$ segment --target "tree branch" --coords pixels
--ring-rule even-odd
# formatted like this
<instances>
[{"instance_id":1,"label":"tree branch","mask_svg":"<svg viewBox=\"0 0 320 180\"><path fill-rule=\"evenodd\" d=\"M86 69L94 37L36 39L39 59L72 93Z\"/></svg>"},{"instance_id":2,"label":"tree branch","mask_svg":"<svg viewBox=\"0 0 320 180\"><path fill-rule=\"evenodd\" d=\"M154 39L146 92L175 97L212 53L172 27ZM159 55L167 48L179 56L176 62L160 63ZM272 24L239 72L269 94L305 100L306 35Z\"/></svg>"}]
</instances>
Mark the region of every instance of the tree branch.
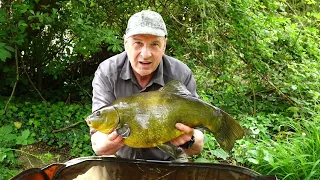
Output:
<instances>
[{"instance_id":1,"label":"tree branch","mask_svg":"<svg viewBox=\"0 0 320 180\"><path fill-rule=\"evenodd\" d=\"M37 88L36 88L28 74L26 70L26 68L24 64L24 62L22 59L21 61L23 65L24 72L25 72L27 76L29 81L33 87L37 92L41 98L43 102L44 101L47 105L47 102L43 96L41 94Z\"/></svg>"},{"instance_id":2,"label":"tree branch","mask_svg":"<svg viewBox=\"0 0 320 180\"><path fill-rule=\"evenodd\" d=\"M73 127L83 122L84 122L86 121L82 120L77 122L73 124L71 124L71 125L57 130L53 130L52 133L55 133L68 130L68 129Z\"/></svg>"},{"instance_id":3,"label":"tree branch","mask_svg":"<svg viewBox=\"0 0 320 180\"><path fill-rule=\"evenodd\" d=\"M17 51L17 47L15 44L15 53L16 69L16 81L13 87L13 89L10 97L6 104L5 109L4 107L4 111L6 111L14 94L17 84L19 80L19 67L18 60Z\"/></svg>"}]
</instances>

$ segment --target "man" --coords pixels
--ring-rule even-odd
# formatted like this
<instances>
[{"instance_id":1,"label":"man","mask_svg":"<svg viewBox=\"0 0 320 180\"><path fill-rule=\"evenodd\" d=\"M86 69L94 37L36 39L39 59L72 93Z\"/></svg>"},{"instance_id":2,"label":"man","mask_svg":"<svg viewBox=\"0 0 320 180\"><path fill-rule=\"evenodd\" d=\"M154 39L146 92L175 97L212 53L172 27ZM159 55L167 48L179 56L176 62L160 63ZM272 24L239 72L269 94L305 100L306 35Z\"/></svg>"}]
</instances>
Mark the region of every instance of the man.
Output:
<instances>
[{"instance_id":1,"label":"man","mask_svg":"<svg viewBox=\"0 0 320 180\"><path fill-rule=\"evenodd\" d=\"M167 32L165 24L160 14L149 10L145 10L132 15L128 22L126 32L124 39L125 52L112 57L102 62L96 71L92 84L93 88L92 109L94 111L103 106L111 104L116 99L142 92L157 90L173 79L183 82L193 96L197 96L196 89L196 84L191 70L184 64L178 60L164 54L165 52L167 40ZM115 154L123 158L136 159L172 160L169 154L165 153L157 148L144 148L140 149L128 147L123 144L123 138L114 131L108 135L91 129L91 136L92 148L97 155L111 155ZM183 152L188 155L198 154L202 151L204 142L204 136L202 132L177 122L176 128L185 133L170 142L177 147L177 151Z\"/></svg>"}]
</instances>

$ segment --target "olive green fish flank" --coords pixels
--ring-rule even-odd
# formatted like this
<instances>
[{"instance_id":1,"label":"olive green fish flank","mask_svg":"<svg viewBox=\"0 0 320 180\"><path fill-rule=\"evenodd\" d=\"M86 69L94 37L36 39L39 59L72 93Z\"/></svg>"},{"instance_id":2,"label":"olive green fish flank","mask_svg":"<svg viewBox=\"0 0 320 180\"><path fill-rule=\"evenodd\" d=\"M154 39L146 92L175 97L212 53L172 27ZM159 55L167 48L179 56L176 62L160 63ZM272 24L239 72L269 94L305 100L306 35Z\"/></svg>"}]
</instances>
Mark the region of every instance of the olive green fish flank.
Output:
<instances>
[{"instance_id":1,"label":"olive green fish flank","mask_svg":"<svg viewBox=\"0 0 320 180\"><path fill-rule=\"evenodd\" d=\"M123 127L125 124L129 127L130 132L124 140L125 145L135 148L149 148L158 146L167 142L181 135L183 133L177 129L174 124L181 123L190 127L203 126L212 132L222 149L229 151L233 148L235 141L242 138L244 134L243 130L237 121L235 121L232 117L222 110L212 105L192 96L183 84L178 81L173 80L158 91L145 92L124 98L120 98L115 101L109 106L105 106L99 109L86 118L88 126L104 133L110 133L115 129Z\"/></svg>"}]
</instances>

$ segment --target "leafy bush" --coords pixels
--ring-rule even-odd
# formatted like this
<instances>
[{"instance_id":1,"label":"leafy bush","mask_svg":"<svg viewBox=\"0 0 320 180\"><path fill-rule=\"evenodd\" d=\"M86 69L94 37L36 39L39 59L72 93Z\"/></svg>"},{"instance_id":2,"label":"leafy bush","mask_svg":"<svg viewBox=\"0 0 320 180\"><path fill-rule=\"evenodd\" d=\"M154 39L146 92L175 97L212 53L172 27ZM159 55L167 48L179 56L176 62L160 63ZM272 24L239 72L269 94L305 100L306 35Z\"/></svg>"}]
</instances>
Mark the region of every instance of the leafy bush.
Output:
<instances>
[{"instance_id":1,"label":"leafy bush","mask_svg":"<svg viewBox=\"0 0 320 180\"><path fill-rule=\"evenodd\" d=\"M91 106L89 105L72 104L72 105L61 102L54 104L39 102L26 102L15 100L8 107L7 111L4 111L3 108L6 102L3 97L1 98L0 105L1 108L0 113L0 142L2 145L0 149L1 172L5 172L6 176L4 178L13 176L18 172L20 164L17 160L17 153L28 153L19 150L20 146L33 144L35 142L44 142L51 146L58 151L59 148L66 147L70 150L70 157L89 156L94 154L91 148L89 130L84 120L87 115L91 112ZM41 156L35 156L38 158L44 158Z\"/></svg>"},{"instance_id":2,"label":"leafy bush","mask_svg":"<svg viewBox=\"0 0 320 180\"><path fill-rule=\"evenodd\" d=\"M18 171L17 167L21 164L18 163L20 162L16 160L16 151L20 151L18 149L14 149L19 145L25 145L32 144L34 141L34 134L30 134L29 130L20 131L16 128L10 125L6 125L8 126L1 126L0 131L0 144L2 145L0 148L0 163L1 161L0 169L2 173L1 174L0 179L8 179L19 172Z\"/></svg>"}]
</instances>

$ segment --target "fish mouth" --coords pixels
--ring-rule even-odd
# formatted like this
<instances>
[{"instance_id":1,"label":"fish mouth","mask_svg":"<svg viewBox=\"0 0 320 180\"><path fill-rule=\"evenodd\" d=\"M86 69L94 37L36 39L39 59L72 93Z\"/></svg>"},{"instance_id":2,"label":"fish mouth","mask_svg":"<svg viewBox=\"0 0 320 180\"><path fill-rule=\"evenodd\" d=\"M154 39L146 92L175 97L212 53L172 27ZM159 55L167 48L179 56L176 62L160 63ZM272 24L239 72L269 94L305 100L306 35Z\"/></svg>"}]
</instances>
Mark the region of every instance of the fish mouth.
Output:
<instances>
[{"instance_id":1,"label":"fish mouth","mask_svg":"<svg viewBox=\"0 0 320 180\"><path fill-rule=\"evenodd\" d=\"M91 119L90 121L89 118L86 118L85 120L88 126L91 127L92 125Z\"/></svg>"}]
</instances>

